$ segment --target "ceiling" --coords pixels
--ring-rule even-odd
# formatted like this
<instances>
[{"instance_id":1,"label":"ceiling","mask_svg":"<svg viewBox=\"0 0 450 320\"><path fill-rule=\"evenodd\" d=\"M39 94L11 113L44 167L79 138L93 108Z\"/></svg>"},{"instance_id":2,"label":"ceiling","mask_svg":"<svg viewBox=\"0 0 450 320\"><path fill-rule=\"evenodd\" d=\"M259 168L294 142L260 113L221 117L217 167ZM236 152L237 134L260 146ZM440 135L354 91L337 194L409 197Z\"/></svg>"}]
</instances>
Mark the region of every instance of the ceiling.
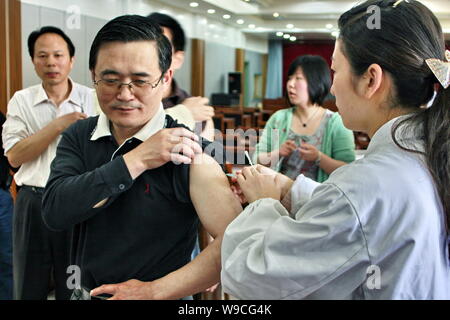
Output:
<instances>
[{"instance_id":1,"label":"ceiling","mask_svg":"<svg viewBox=\"0 0 450 320\"><path fill-rule=\"evenodd\" d=\"M294 41L300 41L304 39L334 39L332 32L337 31L337 21L340 15L358 3L360 1L338 0L214 0L171 0L170 4L184 10L207 17L209 19L216 20L226 24L232 25L256 36L271 39L278 38L276 31L296 37ZM446 38L450 41L450 0L424 0L420 2L428 6L438 17L446 34ZM189 6L193 2L197 3L196 7ZM224 19L223 15L229 15L229 19ZM215 10L209 14L208 10Z\"/></svg>"}]
</instances>

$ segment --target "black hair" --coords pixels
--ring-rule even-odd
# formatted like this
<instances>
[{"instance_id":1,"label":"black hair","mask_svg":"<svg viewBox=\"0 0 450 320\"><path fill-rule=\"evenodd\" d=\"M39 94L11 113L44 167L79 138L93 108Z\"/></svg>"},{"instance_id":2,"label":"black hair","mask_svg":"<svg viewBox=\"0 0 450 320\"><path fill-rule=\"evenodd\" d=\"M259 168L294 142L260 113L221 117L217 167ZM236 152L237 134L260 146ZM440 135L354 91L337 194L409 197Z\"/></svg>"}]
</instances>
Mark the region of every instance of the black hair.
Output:
<instances>
[{"instance_id":1,"label":"black hair","mask_svg":"<svg viewBox=\"0 0 450 320\"><path fill-rule=\"evenodd\" d=\"M154 12L147 16L157 23L162 27L169 28L172 33L172 40L174 51L185 51L185 46L186 40L184 31L178 21L171 17L165 14Z\"/></svg>"},{"instance_id":2,"label":"black hair","mask_svg":"<svg viewBox=\"0 0 450 320\"><path fill-rule=\"evenodd\" d=\"M62 37L67 44L69 52L71 58L74 57L75 53L75 47L73 43L69 37L60 29L56 27L52 26L46 26L34 31L29 35L27 43L28 43L28 51L32 59L34 58L35 44L38 38L43 35L49 33L57 34L58 35Z\"/></svg>"},{"instance_id":3,"label":"black hair","mask_svg":"<svg viewBox=\"0 0 450 320\"><path fill-rule=\"evenodd\" d=\"M330 69L325 59L320 56L314 55L305 55L299 56L290 64L288 71L288 77L294 74L300 67L308 83L308 92L311 103L321 106L322 105L330 90L331 86L331 74Z\"/></svg>"},{"instance_id":4,"label":"black hair","mask_svg":"<svg viewBox=\"0 0 450 320\"><path fill-rule=\"evenodd\" d=\"M444 89L441 85L433 104L428 108L423 108L432 98L438 81L424 60L431 58L445 60L445 44L441 26L435 15L425 6L418 1L412 0L400 2L394 7L395 0L369 0L355 7L341 16L339 20L340 35L339 40L342 44L342 51L349 61L354 75L358 77L362 75L371 64L378 64L393 80L393 91L389 102L391 107L398 107L413 110L410 117L396 123L392 130L392 137L397 146L409 152L422 153L426 161L428 169L434 180L446 217L446 227L448 232L450 221L450 88ZM417 133L422 138L425 149L423 153L411 146L401 145L396 138L396 132L400 127ZM368 29L368 19L372 14L368 8L373 5L377 6L380 10L380 29Z\"/></svg>"},{"instance_id":5,"label":"black hair","mask_svg":"<svg viewBox=\"0 0 450 320\"><path fill-rule=\"evenodd\" d=\"M160 70L163 76L171 65L172 55L172 48L170 43L167 38L163 35L162 31L158 24L145 17L137 15L123 15L112 20L103 26L97 34L92 44L89 59L89 66L90 70L94 70L97 62L98 53L102 45L113 42L121 42L123 43L139 41L155 41L157 46Z\"/></svg>"}]
</instances>

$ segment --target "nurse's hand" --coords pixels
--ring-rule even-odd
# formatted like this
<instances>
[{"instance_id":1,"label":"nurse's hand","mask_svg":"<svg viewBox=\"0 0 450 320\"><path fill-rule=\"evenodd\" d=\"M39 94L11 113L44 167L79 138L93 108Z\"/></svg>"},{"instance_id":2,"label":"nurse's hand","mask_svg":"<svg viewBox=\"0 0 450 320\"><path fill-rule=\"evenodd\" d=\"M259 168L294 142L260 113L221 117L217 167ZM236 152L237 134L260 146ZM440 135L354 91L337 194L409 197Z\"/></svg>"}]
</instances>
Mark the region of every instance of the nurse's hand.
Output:
<instances>
[{"instance_id":1,"label":"nurse's hand","mask_svg":"<svg viewBox=\"0 0 450 320\"><path fill-rule=\"evenodd\" d=\"M260 165L255 166L245 167L237 176L237 181L247 201L250 203L263 198L272 198L276 200L281 200L282 189L281 185L276 180L278 174L274 171Z\"/></svg>"},{"instance_id":2,"label":"nurse's hand","mask_svg":"<svg viewBox=\"0 0 450 320\"><path fill-rule=\"evenodd\" d=\"M259 173L267 175L276 175L275 179L275 183L280 189L281 187L281 198L282 200L285 196L290 190L294 181L288 177L272 169L265 166L259 165L257 165L256 168Z\"/></svg>"}]
</instances>

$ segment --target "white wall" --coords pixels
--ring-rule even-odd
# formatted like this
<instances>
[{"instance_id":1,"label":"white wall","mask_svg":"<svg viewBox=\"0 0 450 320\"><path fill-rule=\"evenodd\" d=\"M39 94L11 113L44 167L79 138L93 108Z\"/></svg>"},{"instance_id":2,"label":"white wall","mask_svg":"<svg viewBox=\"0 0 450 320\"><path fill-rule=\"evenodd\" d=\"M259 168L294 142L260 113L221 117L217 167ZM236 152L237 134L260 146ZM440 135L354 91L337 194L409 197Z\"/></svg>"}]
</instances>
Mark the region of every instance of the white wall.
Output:
<instances>
[{"instance_id":1,"label":"white wall","mask_svg":"<svg viewBox=\"0 0 450 320\"><path fill-rule=\"evenodd\" d=\"M45 25L53 25L64 30L72 40L76 48L76 61L71 76L77 82L90 86L92 86L88 68L88 60L91 43L99 29L109 20L117 16L125 14L134 14L147 15L152 12L157 11L169 14L178 20L185 31L188 38L204 39L206 43L214 43L230 48L241 48L262 53L268 53L267 41L254 37L246 35L239 30L202 16L190 13L171 6L164 2L145 0L22 0L22 40L23 86L26 87L41 82L35 74L27 49L27 37L33 31ZM190 92L191 88L191 64L190 41L187 41L185 62L183 66L175 75L180 87ZM213 70L219 59L234 59L234 49L226 51L233 52L230 58L225 52L209 51L213 56L208 57L208 50L206 52L205 70ZM211 90L218 89L216 81ZM232 69L227 71L234 71L234 61ZM75 24L79 18L79 25Z\"/></svg>"},{"instance_id":2,"label":"white wall","mask_svg":"<svg viewBox=\"0 0 450 320\"><path fill-rule=\"evenodd\" d=\"M211 99L211 95L214 93L226 93L228 80L227 76L229 72L235 72L235 49L215 42L205 41L205 96Z\"/></svg>"}]
</instances>

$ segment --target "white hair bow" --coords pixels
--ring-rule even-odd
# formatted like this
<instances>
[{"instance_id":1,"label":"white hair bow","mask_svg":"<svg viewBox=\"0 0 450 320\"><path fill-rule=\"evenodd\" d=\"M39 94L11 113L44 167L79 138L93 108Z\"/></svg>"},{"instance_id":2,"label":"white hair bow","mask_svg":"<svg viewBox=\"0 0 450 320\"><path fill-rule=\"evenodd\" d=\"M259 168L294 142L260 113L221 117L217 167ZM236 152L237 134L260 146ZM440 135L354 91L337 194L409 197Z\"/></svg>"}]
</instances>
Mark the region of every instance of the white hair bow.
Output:
<instances>
[{"instance_id":1,"label":"white hair bow","mask_svg":"<svg viewBox=\"0 0 450 320\"><path fill-rule=\"evenodd\" d=\"M425 60L427 64L435 76L442 86L446 89L450 86L450 51L446 50L445 56L447 61L443 61L439 59L427 59Z\"/></svg>"}]
</instances>

